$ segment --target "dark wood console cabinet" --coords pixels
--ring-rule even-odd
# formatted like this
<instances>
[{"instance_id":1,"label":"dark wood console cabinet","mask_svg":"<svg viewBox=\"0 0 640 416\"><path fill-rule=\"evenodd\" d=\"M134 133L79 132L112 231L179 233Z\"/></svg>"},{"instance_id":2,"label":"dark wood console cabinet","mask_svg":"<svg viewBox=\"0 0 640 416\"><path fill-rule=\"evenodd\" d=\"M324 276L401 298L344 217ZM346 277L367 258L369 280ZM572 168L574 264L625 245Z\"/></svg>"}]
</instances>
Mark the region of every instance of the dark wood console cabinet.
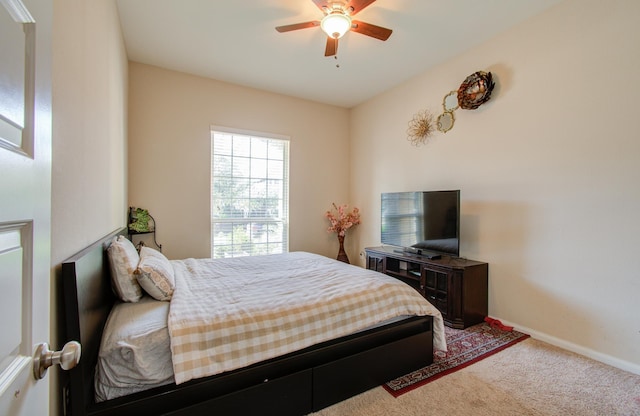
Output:
<instances>
[{"instance_id":1,"label":"dark wood console cabinet","mask_svg":"<svg viewBox=\"0 0 640 416\"><path fill-rule=\"evenodd\" d=\"M374 247L366 249L366 268L392 276L412 286L441 312L445 324L450 327L460 329L482 322L487 315L488 309L488 264L483 262L447 256L443 256L438 259L433 259L408 253L397 252L391 247Z\"/></svg>"}]
</instances>

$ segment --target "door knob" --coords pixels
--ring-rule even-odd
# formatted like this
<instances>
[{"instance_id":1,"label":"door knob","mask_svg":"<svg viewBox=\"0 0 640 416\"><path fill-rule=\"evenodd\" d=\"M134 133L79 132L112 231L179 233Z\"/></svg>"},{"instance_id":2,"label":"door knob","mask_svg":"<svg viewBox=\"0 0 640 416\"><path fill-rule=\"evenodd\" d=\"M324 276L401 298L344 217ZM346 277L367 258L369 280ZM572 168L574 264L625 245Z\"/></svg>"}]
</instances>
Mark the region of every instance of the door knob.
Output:
<instances>
[{"instance_id":1,"label":"door knob","mask_svg":"<svg viewBox=\"0 0 640 416\"><path fill-rule=\"evenodd\" d=\"M64 346L62 350L58 351L50 351L47 343L42 343L38 345L34 354L33 370L34 376L37 380L44 378L49 367L53 365L60 364L61 368L65 370L69 370L73 368L79 363L81 355L81 345L76 341L69 341Z\"/></svg>"}]
</instances>

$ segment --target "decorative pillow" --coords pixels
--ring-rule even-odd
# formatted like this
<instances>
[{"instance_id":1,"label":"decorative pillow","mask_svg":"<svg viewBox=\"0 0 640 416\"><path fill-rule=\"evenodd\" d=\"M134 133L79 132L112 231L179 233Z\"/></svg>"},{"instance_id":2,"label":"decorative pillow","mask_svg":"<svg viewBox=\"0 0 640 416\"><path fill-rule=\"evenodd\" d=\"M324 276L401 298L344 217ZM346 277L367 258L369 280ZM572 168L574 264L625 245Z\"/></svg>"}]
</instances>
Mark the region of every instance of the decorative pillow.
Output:
<instances>
[{"instance_id":1,"label":"decorative pillow","mask_svg":"<svg viewBox=\"0 0 640 416\"><path fill-rule=\"evenodd\" d=\"M135 275L140 286L151 296L156 300L167 301L171 299L175 286L174 270L170 262L163 254L156 250L149 247L143 246L140 252L140 260Z\"/></svg>"},{"instance_id":2,"label":"decorative pillow","mask_svg":"<svg viewBox=\"0 0 640 416\"><path fill-rule=\"evenodd\" d=\"M112 285L118 297L125 302L138 302L142 296L142 290L134 274L139 261L139 256L137 251L131 241L121 235L114 238L108 249L112 280Z\"/></svg>"}]
</instances>

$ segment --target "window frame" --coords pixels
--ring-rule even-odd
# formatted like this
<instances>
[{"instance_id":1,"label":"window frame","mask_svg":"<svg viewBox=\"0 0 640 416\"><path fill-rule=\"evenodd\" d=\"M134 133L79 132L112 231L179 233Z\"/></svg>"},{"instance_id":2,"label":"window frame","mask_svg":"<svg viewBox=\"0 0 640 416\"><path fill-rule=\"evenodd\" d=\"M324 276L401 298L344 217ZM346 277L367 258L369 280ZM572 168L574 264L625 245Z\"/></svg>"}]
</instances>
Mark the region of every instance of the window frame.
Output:
<instances>
[{"instance_id":1,"label":"window frame","mask_svg":"<svg viewBox=\"0 0 640 416\"><path fill-rule=\"evenodd\" d=\"M290 137L285 135L211 125L210 130L210 232L211 258L236 257L266 254L262 252L256 252L255 248L262 245L268 249L274 245L280 244L282 253L289 252L289 187L290 177L289 173L290 155ZM282 205L280 216L275 217L267 216L259 216L235 217L227 219L215 218L216 200L217 202L214 186L215 178L224 178L224 176L215 176L215 164L214 147L216 134L221 134L276 141L283 145L282 156L282 199L278 198ZM258 243L252 241L253 231L247 231L250 241L245 243L251 248L248 253L244 251L240 252L235 249L243 243L234 243L235 230L231 232L231 244L215 244L216 237L214 231L216 224L223 224L230 223L235 227L243 223L248 227L253 223L272 223L283 229L280 234L282 242ZM249 176L242 176L242 180L251 181L256 179L269 181L268 177L253 177L250 173ZM223 246L232 247L230 251L222 251L222 255L218 249ZM249 161L262 158L249 155ZM255 198L249 197L248 201L263 199L271 198ZM267 153L266 161L280 159L270 159ZM225 178L233 178L233 167L231 176ZM231 159L235 157L232 150ZM275 251L274 254L280 251Z\"/></svg>"}]
</instances>

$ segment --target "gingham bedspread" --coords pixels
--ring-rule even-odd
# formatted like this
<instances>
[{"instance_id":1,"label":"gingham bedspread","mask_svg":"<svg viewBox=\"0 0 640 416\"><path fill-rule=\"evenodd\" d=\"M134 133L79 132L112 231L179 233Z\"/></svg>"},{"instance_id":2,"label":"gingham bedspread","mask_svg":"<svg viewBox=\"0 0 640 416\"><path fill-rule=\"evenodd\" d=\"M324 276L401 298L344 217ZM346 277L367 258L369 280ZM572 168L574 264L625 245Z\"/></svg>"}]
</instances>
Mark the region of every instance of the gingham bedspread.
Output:
<instances>
[{"instance_id":1,"label":"gingham bedspread","mask_svg":"<svg viewBox=\"0 0 640 416\"><path fill-rule=\"evenodd\" d=\"M176 278L176 287L171 301L168 322L176 385L193 379L225 372L289 353L322 342L350 334L395 317L409 315L434 315L434 348L446 350L442 317L437 309L406 284L380 273L349 265L311 253L294 252L285 254L225 259L196 259L172 260Z\"/></svg>"}]
</instances>

